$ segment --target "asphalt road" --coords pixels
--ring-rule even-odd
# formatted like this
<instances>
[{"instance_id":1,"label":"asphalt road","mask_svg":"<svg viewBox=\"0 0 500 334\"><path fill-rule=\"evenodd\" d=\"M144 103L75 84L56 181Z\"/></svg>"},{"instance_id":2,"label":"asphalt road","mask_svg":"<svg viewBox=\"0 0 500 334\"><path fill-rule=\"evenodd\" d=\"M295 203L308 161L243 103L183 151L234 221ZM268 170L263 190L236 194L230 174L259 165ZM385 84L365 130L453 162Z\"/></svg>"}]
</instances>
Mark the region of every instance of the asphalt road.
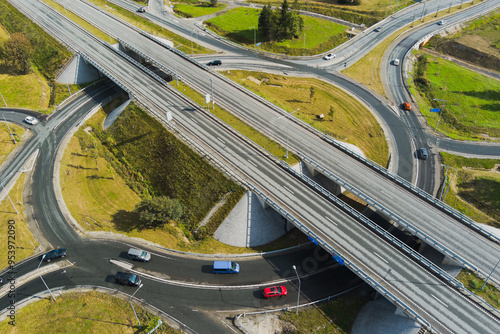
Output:
<instances>
[{"instance_id":1,"label":"asphalt road","mask_svg":"<svg viewBox=\"0 0 500 334\"><path fill-rule=\"evenodd\" d=\"M226 161L232 163L232 167L251 177L252 182L268 192L277 192L272 196L278 204L285 207L295 202L295 207L287 209L305 222L315 221L315 225L309 225L313 232L331 245L336 245L338 241L330 239L332 232L337 240L352 240L351 245L360 245L362 240L363 248L352 248L343 253L352 270L355 263L372 277L382 278L380 282L374 284L379 287L383 286L396 294L429 321L437 328L475 328L479 325L492 330L499 325L483 312L477 312L477 308L454 291L438 282L434 276L422 270L413 262L384 242L364 227L356 223L348 223L348 216L338 216L338 209L331 206L295 180L275 171L276 167L271 161L255 156L244 142L235 141L232 134L220 131L220 125L191 109L184 108L177 116L176 122L190 125L190 131L197 134L199 142L211 145L211 150ZM111 59L110 50L84 36L81 31L75 30L65 23L64 29L58 30L57 35L77 49L84 45L86 50L119 81L136 83L131 88L143 102L158 106L181 105L179 97L160 90L157 83L137 73L139 68L132 67L120 58ZM454 319L456 310L442 310L442 300L454 305L474 316L463 316L459 322ZM388 264L392 273L398 282L397 288L383 279ZM42 20L49 26L62 24L57 15L51 15ZM32 3L32 15L45 15L45 9L39 7L36 11L37 3ZM412 282L418 276L424 282L430 282L418 287ZM440 315L438 320L429 317L424 309ZM429 297L433 295L440 296L441 300L437 302ZM389 259L379 256L377 252L384 254L391 254ZM254 162L247 160L252 154Z\"/></svg>"},{"instance_id":2,"label":"asphalt road","mask_svg":"<svg viewBox=\"0 0 500 334\"><path fill-rule=\"evenodd\" d=\"M500 255L500 250L497 244L461 225L460 218L449 214L434 206L425 199L402 187L400 182L388 182L386 177L365 164L360 164L358 159L354 157L348 152L343 152L334 147L322 134L293 118L294 123L279 121L284 112L271 105L266 101L238 86L232 84L217 75L189 60L172 53L166 53L164 48L117 21L110 20L110 16L78 2L71 2L66 5L93 23L139 50L167 68L174 68L182 74L183 80L205 92L210 92L210 79L212 79L215 98L217 103L277 141L286 145L284 134L289 132L289 145L292 150L310 159L351 186L353 190L371 201L377 207L383 208L384 212L433 245L470 268L476 268L485 276L490 272ZM198 124L194 123L192 118L186 118L183 127L199 137ZM410 144L407 127L402 127L403 134L397 138L405 138L412 160L415 160L414 155L415 148ZM399 162L400 168L406 168L408 172L412 170L410 163L403 160ZM473 247L479 243L484 247L480 253ZM342 86L354 85L346 80L342 80ZM180 121L181 113L177 113L173 118L180 117L175 121ZM424 177L435 180L428 172ZM493 274L493 279L498 280L500 274ZM367 94L360 97L369 99L371 94ZM442 230L451 231L443 235ZM235 162L232 156L227 160ZM371 100L373 104L381 102ZM434 159L427 159L431 164ZM136 75L132 81L137 81ZM167 105L173 104L168 100ZM390 119L390 114L385 115Z\"/></svg>"}]
</instances>

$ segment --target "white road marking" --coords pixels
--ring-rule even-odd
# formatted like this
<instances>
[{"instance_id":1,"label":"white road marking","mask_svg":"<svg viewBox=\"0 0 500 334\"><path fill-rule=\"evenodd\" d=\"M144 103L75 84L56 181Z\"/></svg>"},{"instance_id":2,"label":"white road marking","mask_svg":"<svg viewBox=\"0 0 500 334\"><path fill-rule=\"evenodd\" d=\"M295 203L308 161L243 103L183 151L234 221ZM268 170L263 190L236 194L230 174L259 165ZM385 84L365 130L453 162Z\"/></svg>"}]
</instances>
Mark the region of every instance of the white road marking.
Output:
<instances>
[{"instance_id":1,"label":"white road marking","mask_svg":"<svg viewBox=\"0 0 500 334\"><path fill-rule=\"evenodd\" d=\"M335 223L332 219L327 216L324 217L330 222L336 226L338 226L337 223Z\"/></svg>"},{"instance_id":2,"label":"white road marking","mask_svg":"<svg viewBox=\"0 0 500 334\"><path fill-rule=\"evenodd\" d=\"M289 189L285 186L282 187L291 193L294 194L294 192Z\"/></svg>"},{"instance_id":3,"label":"white road marking","mask_svg":"<svg viewBox=\"0 0 500 334\"><path fill-rule=\"evenodd\" d=\"M198 123L195 119L191 118L192 121L197 124Z\"/></svg>"},{"instance_id":4,"label":"white road marking","mask_svg":"<svg viewBox=\"0 0 500 334\"><path fill-rule=\"evenodd\" d=\"M249 160L247 160L249 163L255 167L257 167L257 165L251 161Z\"/></svg>"},{"instance_id":5,"label":"white road marking","mask_svg":"<svg viewBox=\"0 0 500 334\"><path fill-rule=\"evenodd\" d=\"M218 137L216 139L221 142L221 143L226 144L225 141Z\"/></svg>"},{"instance_id":6,"label":"white road marking","mask_svg":"<svg viewBox=\"0 0 500 334\"><path fill-rule=\"evenodd\" d=\"M431 296L446 307L448 308L447 304L446 304L436 297L435 295L431 294Z\"/></svg>"},{"instance_id":7,"label":"white road marking","mask_svg":"<svg viewBox=\"0 0 500 334\"><path fill-rule=\"evenodd\" d=\"M372 253L378 257L387 264L388 264L388 261L382 257L382 256L375 252Z\"/></svg>"}]
</instances>

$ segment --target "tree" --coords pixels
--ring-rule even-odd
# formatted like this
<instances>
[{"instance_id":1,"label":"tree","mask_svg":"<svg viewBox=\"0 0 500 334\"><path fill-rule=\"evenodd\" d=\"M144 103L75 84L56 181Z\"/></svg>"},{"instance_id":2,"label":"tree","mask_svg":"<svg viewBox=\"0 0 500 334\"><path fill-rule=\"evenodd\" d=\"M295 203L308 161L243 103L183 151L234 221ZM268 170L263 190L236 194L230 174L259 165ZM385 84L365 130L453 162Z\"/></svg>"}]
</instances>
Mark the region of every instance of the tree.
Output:
<instances>
[{"instance_id":1,"label":"tree","mask_svg":"<svg viewBox=\"0 0 500 334\"><path fill-rule=\"evenodd\" d=\"M334 113L334 109L333 106L330 106L329 114L327 114L331 117L333 117Z\"/></svg>"},{"instance_id":2,"label":"tree","mask_svg":"<svg viewBox=\"0 0 500 334\"><path fill-rule=\"evenodd\" d=\"M310 100L312 100L316 92L315 88L312 86L310 88Z\"/></svg>"},{"instance_id":3,"label":"tree","mask_svg":"<svg viewBox=\"0 0 500 334\"><path fill-rule=\"evenodd\" d=\"M267 41L271 41L275 39L276 32L277 28L276 14L272 11L270 3L266 6L264 6L259 16L258 29L261 33L262 38Z\"/></svg>"},{"instance_id":4,"label":"tree","mask_svg":"<svg viewBox=\"0 0 500 334\"><path fill-rule=\"evenodd\" d=\"M159 197L155 197L151 199L146 199L142 201L135 207L134 211L139 213L140 217L140 221L143 225L157 227L159 226L164 227L167 222L179 220L183 214L183 207L177 199L171 199L165 196L161 196Z\"/></svg>"},{"instance_id":5,"label":"tree","mask_svg":"<svg viewBox=\"0 0 500 334\"><path fill-rule=\"evenodd\" d=\"M8 41L4 43L3 50L3 54L6 65L10 67L15 71L25 74L29 73L31 66L31 60L33 56L33 49L29 40L24 34L20 33L15 33L11 35Z\"/></svg>"},{"instance_id":6,"label":"tree","mask_svg":"<svg viewBox=\"0 0 500 334\"><path fill-rule=\"evenodd\" d=\"M212 7L216 7L218 3L218 0L210 0L210 2L212 6Z\"/></svg>"}]
</instances>

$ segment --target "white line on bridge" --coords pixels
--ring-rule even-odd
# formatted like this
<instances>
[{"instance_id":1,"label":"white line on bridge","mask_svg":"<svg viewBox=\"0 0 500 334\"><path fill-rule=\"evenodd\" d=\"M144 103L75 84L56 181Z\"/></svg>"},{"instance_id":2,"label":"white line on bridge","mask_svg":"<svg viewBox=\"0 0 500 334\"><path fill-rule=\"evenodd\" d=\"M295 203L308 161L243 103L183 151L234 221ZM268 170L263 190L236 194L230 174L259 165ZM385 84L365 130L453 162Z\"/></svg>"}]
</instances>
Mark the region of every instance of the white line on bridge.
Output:
<instances>
[{"instance_id":1,"label":"white line on bridge","mask_svg":"<svg viewBox=\"0 0 500 334\"><path fill-rule=\"evenodd\" d=\"M431 296L446 307L448 308L448 305L446 304L435 296L436 295L431 294Z\"/></svg>"},{"instance_id":2,"label":"white line on bridge","mask_svg":"<svg viewBox=\"0 0 500 334\"><path fill-rule=\"evenodd\" d=\"M249 163L255 167L257 167L257 165L253 162L249 160L247 160Z\"/></svg>"},{"instance_id":3,"label":"white line on bridge","mask_svg":"<svg viewBox=\"0 0 500 334\"><path fill-rule=\"evenodd\" d=\"M387 264L388 264L388 261L382 257L382 256L375 252L372 253L375 255Z\"/></svg>"},{"instance_id":4,"label":"white line on bridge","mask_svg":"<svg viewBox=\"0 0 500 334\"><path fill-rule=\"evenodd\" d=\"M338 226L337 223L335 223L332 219L327 216L324 217L330 222L336 226Z\"/></svg>"},{"instance_id":5,"label":"white line on bridge","mask_svg":"<svg viewBox=\"0 0 500 334\"><path fill-rule=\"evenodd\" d=\"M379 190L380 193L391 199L392 199L394 198L385 192L381 190Z\"/></svg>"},{"instance_id":6,"label":"white line on bridge","mask_svg":"<svg viewBox=\"0 0 500 334\"><path fill-rule=\"evenodd\" d=\"M195 119L191 118L192 121L197 124L198 123Z\"/></svg>"},{"instance_id":7,"label":"white line on bridge","mask_svg":"<svg viewBox=\"0 0 500 334\"><path fill-rule=\"evenodd\" d=\"M337 164L338 167L345 170L346 171L348 171L348 167L347 169L346 167L339 164Z\"/></svg>"},{"instance_id":8,"label":"white line on bridge","mask_svg":"<svg viewBox=\"0 0 500 334\"><path fill-rule=\"evenodd\" d=\"M218 137L216 137L216 139L225 145L226 144L225 141Z\"/></svg>"},{"instance_id":9,"label":"white line on bridge","mask_svg":"<svg viewBox=\"0 0 500 334\"><path fill-rule=\"evenodd\" d=\"M291 193L294 194L294 192L289 189L285 186L282 187Z\"/></svg>"}]
</instances>

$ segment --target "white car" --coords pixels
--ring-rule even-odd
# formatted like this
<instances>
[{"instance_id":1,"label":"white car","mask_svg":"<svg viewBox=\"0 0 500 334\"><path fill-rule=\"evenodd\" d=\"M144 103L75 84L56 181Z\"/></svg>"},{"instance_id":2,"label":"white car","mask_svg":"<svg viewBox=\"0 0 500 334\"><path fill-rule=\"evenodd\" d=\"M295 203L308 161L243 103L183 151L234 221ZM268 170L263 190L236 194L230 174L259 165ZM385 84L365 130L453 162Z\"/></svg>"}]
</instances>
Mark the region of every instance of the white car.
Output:
<instances>
[{"instance_id":1,"label":"white car","mask_svg":"<svg viewBox=\"0 0 500 334\"><path fill-rule=\"evenodd\" d=\"M334 54L327 54L329 55L325 55L323 58L323 59L328 60L336 58L336 55Z\"/></svg>"},{"instance_id":2,"label":"white car","mask_svg":"<svg viewBox=\"0 0 500 334\"><path fill-rule=\"evenodd\" d=\"M440 25L444 25L446 22L446 20L442 20L437 23Z\"/></svg>"},{"instance_id":3,"label":"white car","mask_svg":"<svg viewBox=\"0 0 500 334\"><path fill-rule=\"evenodd\" d=\"M31 116L28 116L23 120L27 123L31 125L35 125L38 124L38 120Z\"/></svg>"}]
</instances>

